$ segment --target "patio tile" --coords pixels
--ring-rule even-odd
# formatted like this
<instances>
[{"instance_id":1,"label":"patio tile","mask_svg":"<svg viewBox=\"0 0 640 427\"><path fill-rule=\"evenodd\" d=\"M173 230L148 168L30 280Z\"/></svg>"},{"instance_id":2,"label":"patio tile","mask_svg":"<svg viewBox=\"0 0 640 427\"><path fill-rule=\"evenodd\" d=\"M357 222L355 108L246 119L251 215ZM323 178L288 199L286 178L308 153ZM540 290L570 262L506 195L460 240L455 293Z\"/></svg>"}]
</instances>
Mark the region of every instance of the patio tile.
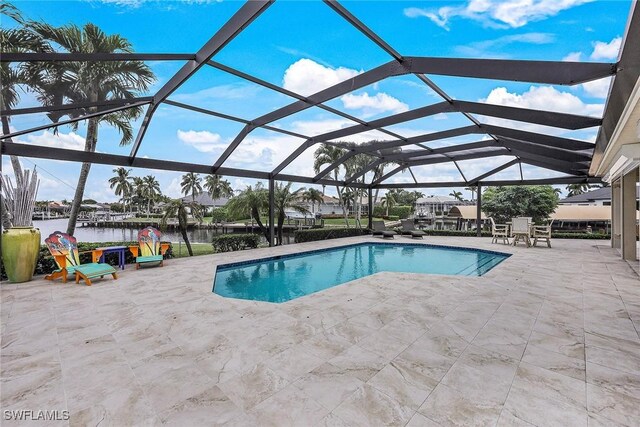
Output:
<instances>
[{"instance_id":1,"label":"patio tile","mask_svg":"<svg viewBox=\"0 0 640 427\"><path fill-rule=\"evenodd\" d=\"M369 426L373 425L384 426L404 426L410 419L415 411L389 397L369 385L365 384L349 397L333 411L339 418L345 421L348 425L357 426Z\"/></svg>"},{"instance_id":2,"label":"patio tile","mask_svg":"<svg viewBox=\"0 0 640 427\"><path fill-rule=\"evenodd\" d=\"M266 366L272 369L278 374L289 381L292 382L324 363L323 359L317 357L306 351L300 346L294 346L272 357L264 362Z\"/></svg>"},{"instance_id":3,"label":"patio tile","mask_svg":"<svg viewBox=\"0 0 640 427\"><path fill-rule=\"evenodd\" d=\"M218 386L214 386L204 391L184 400L174 405L160 414L163 425L174 426L199 425L222 425L244 414L224 393Z\"/></svg>"},{"instance_id":4,"label":"patio tile","mask_svg":"<svg viewBox=\"0 0 640 427\"><path fill-rule=\"evenodd\" d=\"M288 382L264 364L259 364L246 373L239 375L219 384L219 386L223 391L227 395L242 409L247 410L252 408L286 386Z\"/></svg>"},{"instance_id":5,"label":"patio tile","mask_svg":"<svg viewBox=\"0 0 640 427\"><path fill-rule=\"evenodd\" d=\"M521 363L518 368L515 378L511 387L512 389L525 391L530 395L534 395L546 399L561 402L582 409L586 408L586 395L585 382L554 372L525 363Z\"/></svg>"},{"instance_id":6,"label":"patio tile","mask_svg":"<svg viewBox=\"0 0 640 427\"><path fill-rule=\"evenodd\" d=\"M160 374L148 382L142 381L141 382L147 396L158 412L162 412L179 402L202 392L213 384L212 380L194 364L190 364L170 369Z\"/></svg>"},{"instance_id":7,"label":"patio tile","mask_svg":"<svg viewBox=\"0 0 640 427\"><path fill-rule=\"evenodd\" d=\"M407 427L438 427L441 425L431 420L420 413L416 412L406 426Z\"/></svg>"},{"instance_id":8,"label":"patio tile","mask_svg":"<svg viewBox=\"0 0 640 427\"><path fill-rule=\"evenodd\" d=\"M312 371L294 383L293 385L331 411L361 386L364 382L352 375L341 368L325 363Z\"/></svg>"},{"instance_id":9,"label":"patio tile","mask_svg":"<svg viewBox=\"0 0 640 427\"><path fill-rule=\"evenodd\" d=\"M418 412L430 419L442 425L455 426L467 426L471 425L482 426L494 425L499 418L502 405L485 401L481 402L466 396L462 393L441 383L436 388L429 396Z\"/></svg>"},{"instance_id":10,"label":"patio tile","mask_svg":"<svg viewBox=\"0 0 640 427\"><path fill-rule=\"evenodd\" d=\"M538 367L542 368L584 381L585 379L585 364L584 359L578 359L565 356L561 354L550 351L532 344L529 342L524 354L522 361Z\"/></svg>"},{"instance_id":11,"label":"patio tile","mask_svg":"<svg viewBox=\"0 0 640 427\"><path fill-rule=\"evenodd\" d=\"M358 343L358 346L371 351L381 356L387 360L390 360L406 349L409 345L410 341L400 339L388 331L379 330L377 331Z\"/></svg>"},{"instance_id":12,"label":"patio tile","mask_svg":"<svg viewBox=\"0 0 640 427\"><path fill-rule=\"evenodd\" d=\"M587 363L586 370L586 381L591 384L616 392L628 395L635 398L640 399L640 374L633 374L608 368L603 366L592 363Z\"/></svg>"},{"instance_id":13,"label":"patio tile","mask_svg":"<svg viewBox=\"0 0 640 427\"><path fill-rule=\"evenodd\" d=\"M386 359L370 351L364 349L356 345L354 345L342 353L328 361L330 364L342 369L351 375L365 382L381 370L387 363Z\"/></svg>"},{"instance_id":14,"label":"patio tile","mask_svg":"<svg viewBox=\"0 0 640 427\"><path fill-rule=\"evenodd\" d=\"M568 357L584 360L585 356L584 341L575 338L561 337L545 334L538 331L534 330L529 339L529 345L533 345L545 350L561 354Z\"/></svg>"},{"instance_id":15,"label":"patio tile","mask_svg":"<svg viewBox=\"0 0 640 427\"><path fill-rule=\"evenodd\" d=\"M408 364L392 362L370 379L367 384L377 389L383 393L410 408L417 410L439 382L423 374L419 369L415 369Z\"/></svg>"},{"instance_id":16,"label":"patio tile","mask_svg":"<svg viewBox=\"0 0 640 427\"><path fill-rule=\"evenodd\" d=\"M262 402L251 410L250 414L255 416L261 426L271 426L278 427L308 425L319 423L329 412L329 411L313 399L302 392L298 389L292 386L288 386Z\"/></svg>"},{"instance_id":17,"label":"patio tile","mask_svg":"<svg viewBox=\"0 0 640 427\"><path fill-rule=\"evenodd\" d=\"M618 424L630 427L640 425L640 400L624 394L613 391L591 384L587 384L587 405L589 411L596 414L609 419Z\"/></svg>"}]
</instances>

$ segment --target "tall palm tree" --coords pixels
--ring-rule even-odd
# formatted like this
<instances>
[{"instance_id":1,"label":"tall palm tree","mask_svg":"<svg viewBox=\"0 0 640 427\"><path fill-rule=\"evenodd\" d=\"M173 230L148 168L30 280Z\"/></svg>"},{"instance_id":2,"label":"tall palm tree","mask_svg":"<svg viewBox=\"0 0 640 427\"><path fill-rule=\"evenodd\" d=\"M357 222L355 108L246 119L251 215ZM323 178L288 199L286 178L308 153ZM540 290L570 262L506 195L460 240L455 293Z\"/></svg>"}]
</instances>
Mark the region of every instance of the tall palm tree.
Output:
<instances>
[{"instance_id":1,"label":"tall palm tree","mask_svg":"<svg viewBox=\"0 0 640 427\"><path fill-rule=\"evenodd\" d=\"M0 5L0 16L6 16L20 25L15 28L0 28L0 46L2 53L51 52L51 47L39 35L23 25L25 21L17 8L11 4L3 1ZM24 63L17 65L15 63L1 62L0 67L0 108L9 111L18 104L20 97L19 91L25 90L31 82L35 82L35 77L29 73L29 67ZM17 185L21 185L22 173L22 168L17 156L10 156L12 166ZM2 133L5 135L10 133L10 115L2 115L0 119L2 126ZM13 143L12 138L3 140L3 143Z\"/></svg>"},{"instance_id":2,"label":"tall palm tree","mask_svg":"<svg viewBox=\"0 0 640 427\"><path fill-rule=\"evenodd\" d=\"M195 200L195 195L202 192L202 184L201 186L202 179L199 175L192 172L182 175L181 188L181 192L186 196L190 194L192 198L192 202L196 201Z\"/></svg>"},{"instance_id":3,"label":"tall palm tree","mask_svg":"<svg viewBox=\"0 0 640 427\"><path fill-rule=\"evenodd\" d=\"M124 204L126 200L128 200L133 192L133 186L131 182L132 178L129 174L130 174L131 170L123 167L117 168L112 170L116 175L109 179L110 189L115 189L114 191L115 195L120 197L120 201Z\"/></svg>"},{"instance_id":4,"label":"tall palm tree","mask_svg":"<svg viewBox=\"0 0 640 427\"><path fill-rule=\"evenodd\" d=\"M142 61L71 61L67 62L49 63L37 69L40 74L41 85L35 85L39 100L45 105L59 105L65 99L72 103L107 101L117 99L129 99L134 98L147 91L155 80L155 76L149 67ZM119 34L108 35L95 25L88 22L82 27L72 24L56 27L40 22L28 22L28 28L65 51L71 53L133 53L133 45ZM85 146L85 152L95 152L98 141L99 125L104 124L115 127L121 136L120 145L129 145L133 140L133 128L131 122L140 117L143 111L142 107L134 107L119 112L88 119ZM91 165L83 162L75 193L67 229L68 234L73 234ZM75 117L99 111L97 106L48 114L49 118L55 122L65 115ZM73 123L72 128L76 130L79 123Z\"/></svg>"},{"instance_id":5,"label":"tall palm tree","mask_svg":"<svg viewBox=\"0 0 640 427\"><path fill-rule=\"evenodd\" d=\"M202 220L202 210L200 205L194 202L185 203L182 199L174 199L165 205L164 212L160 225L162 229L165 229L169 218L177 218L178 222L178 228L187 247L188 252L190 256L193 256L193 251L187 234L188 222L188 215L190 210L192 216L199 222Z\"/></svg>"},{"instance_id":6,"label":"tall palm tree","mask_svg":"<svg viewBox=\"0 0 640 427\"><path fill-rule=\"evenodd\" d=\"M383 197L381 200L382 206L386 206L386 215L388 218L389 214L389 209L394 206L395 206L396 202L396 201L392 193L388 192Z\"/></svg>"},{"instance_id":7,"label":"tall palm tree","mask_svg":"<svg viewBox=\"0 0 640 427\"><path fill-rule=\"evenodd\" d=\"M216 205L216 199L223 197L231 197L233 194L233 190L229 181L225 179L220 175L206 175L205 180L204 187L213 200L214 204L213 208L215 211Z\"/></svg>"},{"instance_id":8,"label":"tall palm tree","mask_svg":"<svg viewBox=\"0 0 640 427\"><path fill-rule=\"evenodd\" d=\"M590 190L591 189L591 185L584 183L580 183L576 184L570 184L565 187L568 191L568 195L571 196L579 195L584 193Z\"/></svg>"},{"instance_id":9,"label":"tall palm tree","mask_svg":"<svg viewBox=\"0 0 640 427\"><path fill-rule=\"evenodd\" d=\"M323 167L332 164L346 154L346 149L323 143L319 147L314 153L314 170L316 174L320 172ZM336 184L336 190L343 210L346 226L349 227L348 218L348 210L343 201L343 196L341 187ZM337 182L339 178L341 166L333 169L333 179Z\"/></svg>"},{"instance_id":10,"label":"tall palm tree","mask_svg":"<svg viewBox=\"0 0 640 427\"><path fill-rule=\"evenodd\" d=\"M285 185L284 183L276 183L274 191L274 213L277 218L277 245L283 245L283 228L286 217L286 210L290 209L305 214L309 212L304 205L300 203L302 195L305 191L305 188L300 188L294 191L291 191L292 182L290 182Z\"/></svg>"},{"instance_id":11,"label":"tall palm tree","mask_svg":"<svg viewBox=\"0 0 640 427\"><path fill-rule=\"evenodd\" d=\"M314 188L310 188L303 192L302 196L302 200L306 201L311 202L312 211L315 215L315 207L316 201L320 207L320 205L324 200L322 192Z\"/></svg>"},{"instance_id":12,"label":"tall palm tree","mask_svg":"<svg viewBox=\"0 0 640 427\"><path fill-rule=\"evenodd\" d=\"M150 211L152 202L156 201L158 197L161 193L160 184L153 175L148 175L142 178L142 195L147 201L147 215L150 215Z\"/></svg>"},{"instance_id":13,"label":"tall palm tree","mask_svg":"<svg viewBox=\"0 0 640 427\"><path fill-rule=\"evenodd\" d=\"M469 200L474 201L475 199L475 195L477 188L475 187L466 187L465 190L471 192L471 199Z\"/></svg>"},{"instance_id":14,"label":"tall palm tree","mask_svg":"<svg viewBox=\"0 0 640 427\"><path fill-rule=\"evenodd\" d=\"M239 194L230 199L226 206L229 216L234 217L244 217L248 215L255 220L264 236L269 242L270 235L269 229L261 222L261 215L268 207L268 191L264 188L262 183L258 182L254 188L249 186Z\"/></svg>"},{"instance_id":15,"label":"tall palm tree","mask_svg":"<svg viewBox=\"0 0 640 427\"><path fill-rule=\"evenodd\" d=\"M449 196L451 196L457 200L459 201L463 201L464 200L462 196L462 192L458 191L451 191L453 192L449 193Z\"/></svg>"}]
</instances>

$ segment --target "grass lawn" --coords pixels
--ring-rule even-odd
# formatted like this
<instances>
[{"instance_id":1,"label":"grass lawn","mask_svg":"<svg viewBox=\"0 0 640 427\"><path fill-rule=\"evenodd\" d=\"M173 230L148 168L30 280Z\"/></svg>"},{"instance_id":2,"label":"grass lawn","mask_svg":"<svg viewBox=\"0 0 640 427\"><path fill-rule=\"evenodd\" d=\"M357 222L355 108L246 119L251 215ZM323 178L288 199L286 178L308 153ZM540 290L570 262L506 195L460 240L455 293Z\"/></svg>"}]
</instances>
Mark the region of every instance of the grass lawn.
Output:
<instances>
[{"instance_id":1,"label":"grass lawn","mask_svg":"<svg viewBox=\"0 0 640 427\"><path fill-rule=\"evenodd\" d=\"M192 248L194 256L203 255L213 254L214 252L212 245L209 243L191 243ZM189 256L187 248L184 243L179 244L174 242L173 247L173 253L175 258L187 257Z\"/></svg>"},{"instance_id":2,"label":"grass lawn","mask_svg":"<svg viewBox=\"0 0 640 427\"><path fill-rule=\"evenodd\" d=\"M333 218L331 219L324 219L325 226L329 226L336 227L340 226L345 227L345 222L344 218ZM361 218L361 225L365 228L368 224L368 217L365 216ZM356 226L355 218L349 218L349 226ZM373 221L383 221L383 219L378 217L373 217Z\"/></svg>"}]
</instances>

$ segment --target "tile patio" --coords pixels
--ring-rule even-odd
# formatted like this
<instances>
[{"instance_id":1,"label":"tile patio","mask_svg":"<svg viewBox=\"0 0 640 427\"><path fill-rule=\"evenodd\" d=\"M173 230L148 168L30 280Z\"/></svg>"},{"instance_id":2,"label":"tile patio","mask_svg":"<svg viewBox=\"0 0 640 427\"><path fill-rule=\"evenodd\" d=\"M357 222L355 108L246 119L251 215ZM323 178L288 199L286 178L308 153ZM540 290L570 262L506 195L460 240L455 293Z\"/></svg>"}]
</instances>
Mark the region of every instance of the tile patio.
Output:
<instances>
[{"instance_id":1,"label":"tile patio","mask_svg":"<svg viewBox=\"0 0 640 427\"><path fill-rule=\"evenodd\" d=\"M423 242L501 250L514 255L482 277L381 273L281 304L225 299L210 292L215 264L363 241L371 238L355 238L168 261L165 267L138 271L128 268L117 281L97 279L92 287L35 280L23 285L1 285L1 405L4 410L69 410L71 419L49 425L255 425L278 426L409 425L587 426L640 425L640 279L632 269L613 252L606 241L555 240L553 249L491 245L490 239L430 237Z\"/></svg>"}]
</instances>

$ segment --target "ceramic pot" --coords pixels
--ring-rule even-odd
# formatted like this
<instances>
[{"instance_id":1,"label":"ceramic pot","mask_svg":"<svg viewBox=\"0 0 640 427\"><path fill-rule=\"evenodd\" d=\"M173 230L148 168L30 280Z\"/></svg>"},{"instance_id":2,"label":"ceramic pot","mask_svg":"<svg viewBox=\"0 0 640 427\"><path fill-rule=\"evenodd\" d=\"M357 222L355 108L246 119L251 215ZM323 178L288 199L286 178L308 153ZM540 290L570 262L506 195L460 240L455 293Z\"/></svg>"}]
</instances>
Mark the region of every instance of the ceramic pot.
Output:
<instances>
[{"instance_id":1,"label":"ceramic pot","mask_svg":"<svg viewBox=\"0 0 640 427\"><path fill-rule=\"evenodd\" d=\"M3 231L1 247L2 253L2 259L6 273L10 282L17 283L30 281L33 276L39 253L41 235L39 229L32 227L13 227Z\"/></svg>"}]
</instances>

